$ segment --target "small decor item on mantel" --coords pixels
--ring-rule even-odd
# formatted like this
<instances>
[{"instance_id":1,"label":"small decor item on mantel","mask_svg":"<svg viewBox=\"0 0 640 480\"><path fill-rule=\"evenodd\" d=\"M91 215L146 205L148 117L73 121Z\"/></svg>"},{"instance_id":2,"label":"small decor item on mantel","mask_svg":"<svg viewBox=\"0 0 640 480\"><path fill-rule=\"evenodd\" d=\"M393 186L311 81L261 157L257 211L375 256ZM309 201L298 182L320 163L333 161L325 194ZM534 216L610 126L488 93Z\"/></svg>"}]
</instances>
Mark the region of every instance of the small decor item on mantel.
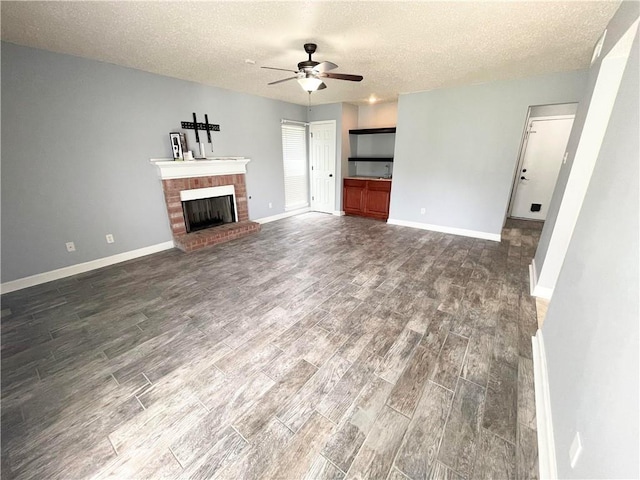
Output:
<instances>
[{"instance_id":1,"label":"small decor item on mantel","mask_svg":"<svg viewBox=\"0 0 640 480\"><path fill-rule=\"evenodd\" d=\"M180 134L180 138L183 154L187 152L188 150L186 135L184 132L181 132Z\"/></svg>"},{"instance_id":2,"label":"small decor item on mantel","mask_svg":"<svg viewBox=\"0 0 640 480\"><path fill-rule=\"evenodd\" d=\"M181 134L178 132L170 132L170 139L171 143L173 158L175 160L183 160L183 149L181 139Z\"/></svg>"}]
</instances>

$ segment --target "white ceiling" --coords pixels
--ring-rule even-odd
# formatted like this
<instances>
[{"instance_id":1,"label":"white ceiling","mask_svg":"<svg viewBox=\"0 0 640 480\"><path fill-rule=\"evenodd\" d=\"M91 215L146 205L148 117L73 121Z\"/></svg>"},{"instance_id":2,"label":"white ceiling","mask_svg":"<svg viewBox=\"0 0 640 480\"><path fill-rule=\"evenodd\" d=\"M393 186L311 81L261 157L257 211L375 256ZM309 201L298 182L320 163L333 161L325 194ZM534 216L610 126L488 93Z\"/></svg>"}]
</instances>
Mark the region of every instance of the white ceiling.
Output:
<instances>
[{"instance_id":1,"label":"white ceiling","mask_svg":"<svg viewBox=\"0 0 640 480\"><path fill-rule=\"evenodd\" d=\"M297 63L306 59L302 44L310 41L319 44L314 61L332 61L340 66L335 72L364 75L364 80L358 83L326 79L328 88L312 95L312 104L339 102L363 103L372 95L381 100L394 100L402 93L584 68L589 65L593 46L620 3L616 1L510 2L371 2L367 1L153 2L2 2L2 39L9 42L85 57L187 80L300 104L307 104L307 95L295 81L267 87L268 82L287 77L288 73L259 69L262 65L296 70Z\"/></svg>"}]
</instances>

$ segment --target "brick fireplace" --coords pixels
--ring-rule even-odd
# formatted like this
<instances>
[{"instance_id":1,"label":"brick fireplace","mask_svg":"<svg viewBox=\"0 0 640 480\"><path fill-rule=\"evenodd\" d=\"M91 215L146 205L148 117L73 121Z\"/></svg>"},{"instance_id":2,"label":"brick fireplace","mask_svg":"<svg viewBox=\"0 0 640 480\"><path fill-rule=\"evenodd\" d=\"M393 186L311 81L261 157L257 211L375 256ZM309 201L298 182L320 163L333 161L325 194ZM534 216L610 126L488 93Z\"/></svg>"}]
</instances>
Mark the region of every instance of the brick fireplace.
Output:
<instances>
[{"instance_id":1,"label":"brick fireplace","mask_svg":"<svg viewBox=\"0 0 640 480\"><path fill-rule=\"evenodd\" d=\"M226 158L191 161L179 161L151 160L159 167L171 229L176 247L185 252L189 252L242 237L260 231L259 223L249 221L248 203L245 178L247 158ZM185 199L213 197L221 190L226 194L232 194L235 213L235 221L195 231L187 232L183 203Z\"/></svg>"}]
</instances>

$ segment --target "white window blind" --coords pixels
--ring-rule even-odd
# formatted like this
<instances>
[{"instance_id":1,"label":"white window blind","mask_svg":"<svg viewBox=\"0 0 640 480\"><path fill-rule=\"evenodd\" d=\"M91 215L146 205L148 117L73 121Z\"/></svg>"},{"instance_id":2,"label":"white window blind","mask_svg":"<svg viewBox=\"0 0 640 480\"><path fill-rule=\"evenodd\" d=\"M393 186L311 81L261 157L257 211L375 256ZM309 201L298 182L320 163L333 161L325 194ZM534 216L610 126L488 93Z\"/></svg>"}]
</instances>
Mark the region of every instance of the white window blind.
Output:
<instances>
[{"instance_id":1,"label":"white window blind","mask_svg":"<svg viewBox=\"0 0 640 480\"><path fill-rule=\"evenodd\" d=\"M291 210L305 207L309 205L308 192L308 169L306 139L306 127L299 125L283 124L282 129L283 157L285 188L285 210Z\"/></svg>"}]
</instances>

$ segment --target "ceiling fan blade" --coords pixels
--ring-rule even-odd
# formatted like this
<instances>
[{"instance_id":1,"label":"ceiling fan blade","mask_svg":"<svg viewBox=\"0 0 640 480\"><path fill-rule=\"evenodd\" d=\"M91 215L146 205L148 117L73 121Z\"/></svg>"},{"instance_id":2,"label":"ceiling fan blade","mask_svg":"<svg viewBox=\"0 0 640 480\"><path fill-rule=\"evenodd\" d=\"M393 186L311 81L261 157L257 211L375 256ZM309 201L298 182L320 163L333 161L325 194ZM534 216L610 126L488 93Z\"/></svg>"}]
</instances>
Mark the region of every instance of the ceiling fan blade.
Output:
<instances>
[{"instance_id":1,"label":"ceiling fan blade","mask_svg":"<svg viewBox=\"0 0 640 480\"><path fill-rule=\"evenodd\" d=\"M297 71L288 69L284 69L272 67L267 67L263 66L259 68L266 69L268 69L273 70L290 72L297 73Z\"/></svg>"},{"instance_id":2,"label":"ceiling fan blade","mask_svg":"<svg viewBox=\"0 0 640 480\"><path fill-rule=\"evenodd\" d=\"M331 62L325 61L320 63L313 68L313 70L320 73L324 72L338 68L338 66Z\"/></svg>"},{"instance_id":3,"label":"ceiling fan blade","mask_svg":"<svg viewBox=\"0 0 640 480\"><path fill-rule=\"evenodd\" d=\"M297 79L297 77L295 76L293 77L291 77L287 78L272 82L268 83L268 85L273 85L285 82L290 80Z\"/></svg>"},{"instance_id":4,"label":"ceiling fan blade","mask_svg":"<svg viewBox=\"0 0 640 480\"><path fill-rule=\"evenodd\" d=\"M316 90L321 90L327 88L326 84L324 82L320 84Z\"/></svg>"},{"instance_id":5,"label":"ceiling fan blade","mask_svg":"<svg viewBox=\"0 0 640 480\"><path fill-rule=\"evenodd\" d=\"M363 80L363 76L359 75L346 74L334 73L323 73L319 75L321 77L342 80L354 81L358 82L362 80Z\"/></svg>"}]
</instances>

